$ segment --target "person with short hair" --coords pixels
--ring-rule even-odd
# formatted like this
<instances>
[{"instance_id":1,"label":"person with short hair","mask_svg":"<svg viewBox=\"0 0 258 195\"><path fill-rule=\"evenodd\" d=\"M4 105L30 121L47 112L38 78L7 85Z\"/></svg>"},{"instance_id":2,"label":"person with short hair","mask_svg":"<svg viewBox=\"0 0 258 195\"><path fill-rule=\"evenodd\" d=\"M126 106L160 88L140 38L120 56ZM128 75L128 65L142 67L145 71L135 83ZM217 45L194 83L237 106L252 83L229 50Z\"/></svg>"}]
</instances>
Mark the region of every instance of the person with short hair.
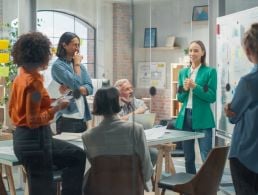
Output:
<instances>
[{"instance_id":1,"label":"person with short hair","mask_svg":"<svg viewBox=\"0 0 258 195\"><path fill-rule=\"evenodd\" d=\"M130 115L135 114L141 114L145 113L148 109L146 105L143 100L138 99L134 97L133 92L133 87L129 80L127 79L120 79L115 82L114 87L115 87L119 90L120 94L121 110L119 114L120 118L124 120L128 120Z\"/></svg>"},{"instance_id":2,"label":"person with short hair","mask_svg":"<svg viewBox=\"0 0 258 195\"><path fill-rule=\"evenodd\" d=\"M148 148L144 131L142 126L131 122L121 120L118 116L119 111L120 113L119 96L119 91L113 87L108 88L102 88L97 91L94 98L93 107L93 114L103 116L102 122L97 126L84 132L82 136L83 143L87 154L88 158L91 159L97 156L106 155L129 155L136 154L140 157L142 170L142 175L145 183L150 179L153 172L153 169Z\"/></svg>"},{"instance_id":3,"label":"person with short hair","mask_svg":"<svg viewBox=\"0 0 258 195\"><path fill-rule=\"evenodd\" d=\"M235 187L236 195L258 195L258 164L257 160L258 148L258 106L257 102L258 98L258 31L258 23L254 23L245 33L242 41L242 45L248 59L248 60L254 64L252 71L248 74L242 77L241 78L237 86L231 103L227 104L224 109L226 115L231 123L235 125L231 141L231 145L229 154L230 168L234 186Z\"/></svg>"},{"instance_id":4,"label":"person with short hair","mask_svg":"<svg viewBox=\"0 0 258 195\"><path fill-rule=\"evenodd\" d=\"M81 195L82 191L82 182L86 161L86 154L82 149L72 144L59 140L53 139L51 129L49 124L53 118L55 113L65 108L69 105L69 101L63 99L59 100L55 106L51 106L51 100L46 90L43 85L43 76L38 72L47 69L49 61L51 57L50 48L51 44L48 38L40 32L33 32L21 35L13 47L12 51L13 61L19 66L19 72L13 82L9 108L9 114L12 121L16 128L13 137L13 142L14 152L19 161L24 167L28 175L29 195L54 195L53 170L53 166L62 171L62 195Z\"/></svg>"}]
</instances>

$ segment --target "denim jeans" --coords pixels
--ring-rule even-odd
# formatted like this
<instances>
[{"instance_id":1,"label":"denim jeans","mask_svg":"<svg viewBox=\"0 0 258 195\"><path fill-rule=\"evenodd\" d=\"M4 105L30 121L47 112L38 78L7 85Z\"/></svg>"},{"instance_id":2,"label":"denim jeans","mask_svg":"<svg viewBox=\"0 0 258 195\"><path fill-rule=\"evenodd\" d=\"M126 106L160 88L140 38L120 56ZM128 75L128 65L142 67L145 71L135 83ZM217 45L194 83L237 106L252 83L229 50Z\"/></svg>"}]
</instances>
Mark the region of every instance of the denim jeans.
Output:
<instances>
[{"instance_id":1,"label":"denim jeans","mask_svg":"<svg viewBox=\"0 0 258 195\"><path fill-rule=\"evenodd\" d=\"M196 174L195 157L195 153L194 146L195 140L186 140L188 141L183 141L183 147L185 158L185 163L186 171L187 173ZM208 154L212 148L212 128L208 128L206 129L198 129L198 131L202 132L205 134L204 138L198 138L198 141L201 155L202 161L205 161L207 157ZM184 123L183 130L193 132L197 131L192 129L192 110L190 109L186 109L185 118Z\"/></svg>"}]
</instances>

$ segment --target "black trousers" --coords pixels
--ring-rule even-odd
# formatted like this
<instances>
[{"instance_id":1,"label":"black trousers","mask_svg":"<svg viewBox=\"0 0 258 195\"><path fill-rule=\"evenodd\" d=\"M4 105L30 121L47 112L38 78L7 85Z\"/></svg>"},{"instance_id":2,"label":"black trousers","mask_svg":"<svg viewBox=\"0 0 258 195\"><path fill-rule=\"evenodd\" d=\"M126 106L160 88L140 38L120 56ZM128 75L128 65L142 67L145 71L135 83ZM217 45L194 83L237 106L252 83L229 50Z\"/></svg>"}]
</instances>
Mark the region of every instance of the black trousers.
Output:
<instances>
[{"instance_id":1,"label":"black trousers","mask_svg":"<svg viewBox=\"0 0 258 195\"><path fill-rule=\"evenodd\" d=\"M67 118L61 116L56 122L56 128L57 134L61 133L62 132L67 132L78 133L83 132L87 130L87 124L83 119L79 119Z\"/></svg>"},{"instance_id":2,"label":"black trousers","mask_svg":"<svg viewBox=\"0 0 258 195\"><path fill-rule=\"evenodd\" d=\"M254 172L253 172L247 168L236 158L231 158L229 159L230 163L230 168L234 186L236 193L236 195L257 195L258 193L258 174Z\"/></svg>"},{"instance_id":3,"label":"black trousers","mask_svg":"<svg viewBox=\"0 0 258 195\"><path fill-rule=\"evenodd\" d=\"M15 131L13 139L14 151L18 159L22 164L25 168L28 176L29 188L29 195L54 195L53 174L53 167L57 168L58 170L62 170L62 195L82 195L82 183L86 162L86 155L84 150L70 143L52 138L51 130L49 126L43 126L35 129L31 129L27 127L17 127Z\"/></svg>"}]
</instances>

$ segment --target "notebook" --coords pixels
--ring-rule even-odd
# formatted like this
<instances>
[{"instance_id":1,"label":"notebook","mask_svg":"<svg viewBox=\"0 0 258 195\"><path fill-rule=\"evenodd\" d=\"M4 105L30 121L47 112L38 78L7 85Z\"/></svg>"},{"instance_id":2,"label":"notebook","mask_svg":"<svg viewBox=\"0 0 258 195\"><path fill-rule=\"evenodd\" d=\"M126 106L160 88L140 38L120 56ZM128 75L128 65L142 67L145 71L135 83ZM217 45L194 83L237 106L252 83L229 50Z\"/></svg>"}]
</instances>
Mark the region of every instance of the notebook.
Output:
<instances>
[{"instance_id":1,"label":"notebook","mask_svg":"<svg viewBox=\"0 0 258 195\"><path fill-rule=\"evenodd\" d=\"M154 122L155 122L155 118L156 114L154 113L147 113L145 114L138 114L130 115L129 120L129 121L133 121L142 125L143 125L144 130L145 129L149 129L153 128Z\"/></svg>"}]
</instances>

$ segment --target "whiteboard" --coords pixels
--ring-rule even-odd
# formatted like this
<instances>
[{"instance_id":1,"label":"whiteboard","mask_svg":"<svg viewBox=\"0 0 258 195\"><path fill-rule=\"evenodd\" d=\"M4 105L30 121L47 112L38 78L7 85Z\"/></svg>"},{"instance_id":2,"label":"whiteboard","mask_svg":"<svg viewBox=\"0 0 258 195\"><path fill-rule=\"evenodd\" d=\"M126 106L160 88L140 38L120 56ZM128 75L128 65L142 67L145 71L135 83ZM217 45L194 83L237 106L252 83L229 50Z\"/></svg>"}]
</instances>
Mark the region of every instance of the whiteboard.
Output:
<instances>
[{"instance_id":1,"label":"whiteboard","mask_svg":"<svg viewBox=\"0 0 258 195\"><path fill-rule=\"evenodd\" d=\"M242 38L245 31L249 29L252 23L258 22L258 7L254 7L254 8L217 18L217 44L216 51L217 55L216 58L217 62L218 80L217 92L216 115L216 129L220 130L227 135L230 136L232 135L234 125L230 124L227 118L224 113L224 108L225 104L231 101L240 78L244 75L250 72L253 66L251 62L249 62L241 45Z\"/></svg>"}]
</instances>

